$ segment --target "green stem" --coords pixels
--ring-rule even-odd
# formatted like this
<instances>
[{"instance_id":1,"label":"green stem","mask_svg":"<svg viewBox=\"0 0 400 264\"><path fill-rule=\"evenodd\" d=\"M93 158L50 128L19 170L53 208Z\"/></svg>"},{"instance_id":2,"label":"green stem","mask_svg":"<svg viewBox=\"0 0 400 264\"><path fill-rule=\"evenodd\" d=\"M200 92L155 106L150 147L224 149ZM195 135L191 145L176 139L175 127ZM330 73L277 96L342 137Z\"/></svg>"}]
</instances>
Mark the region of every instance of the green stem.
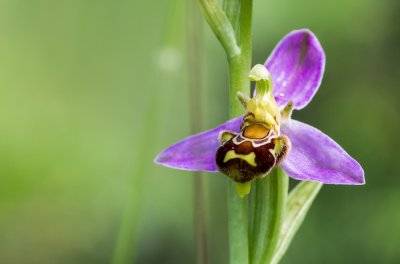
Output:
<instances>
[{"instance_id":1,"label":"green stem","mask_svg":"<svg viewBox=\"0 0 400 264\"><path fill-rule=\"evenodd\" d=\"M239 91L250 95L250 82L248 76L251 66L252 47L251 40L252 0L242 0L240 3L240 9L239 24L240 32L235 33L239 38L240 48L241 52L236 55L227 54L229 66L230 91L229 95L230 109L230 118L243 114L243 109L241 103L235 98ZM228 221L229 243L229 255L230 263L236 263L245 264L249 262L248 241L248 197L240 198L236 190L235 183L229 180L228 185Z\"/></svg>"},{"instance_id":2,"label":"green stem","mask_svg":"<svg viewBox=\"0 0 400 264\"><path fill-rule=\"evenodd\" d=\"M252 50L252 41L251 37L252 23L252 0L225 0L224 7L224 11L219 5L218 0L198 0L202 12L214 33L224 48L228 59L229 66L230 94L229 92L230 114L230 119L244 113L241 104L236 98L238 91L250 95L250 83L248 75L251 68ZM240 198L236 190L235 182L228 181L228 223L229 245L229 255L230 263L246 264L249 262L248 241L248 197ZM232 12L237 9L239 12Z\"/></svg>"},{"instance_id":3,"label":"green stem","mask_svg":"<svg viewBox=\"0 0 400 264\"><path fill-rule=\"evenodd\" d=\"M242 199L237 193L235 184L232 180L228 180L228 224L229 246L229 264L247 264L249 260L248 249L248 228L247 230L248 222L248 200L247 196Z\"/></svg>"},{"instance_id":4,"label":"green stem","mask_svg":"<svg viewBox=\"0 0 400 264\"><path fill-rule=\"evenodd\" d=\"M285 216L286 203L288 191L288 176L284 173L282 169L278 167L272 172L264 178L259 180L255 184L255 196L254 227L252 235L251 263L263 263L270 264L273 257L279 241L280 233Z\"/></svg>"},{"instance_id":5,"label":"green stem","mask_svg":"<svg viewBox=\"0 0 400 264\"><path fill-rule=\"evenodd\" d=\"M240 47L240 53L236 55L227 54L228 56L229 69L230 91L229 97L230 109L230 117L232 118L237 116L243 114L243 107L236 97L238 92L242 92L250 95L250 82L248 76L251 68L252 58L252 41L251 37L252 23L252 0L242 0L240 3L240 16L236 18L239 19L239 27L240 31L236 33Z\"/></svg>"},{"instance_id":6,"label":"green stem","mask_svg":"<svg viewBox=\"0 0 400 264\"><path fill-rule=\"evenodd\" d=\"M241 199L236 190L235 182L228 180L228 222L229 244L229 255L230 263L246 264L249 260L248 251L248 197L246 196ZM230 119L243 113L243 109L240 103L236 98L237 92L241 91L248 94L250 93L250 83L248 78L248 74L250 70L250 58L240 55L241 56L236 56L229 60L230 91L229 96L230 100Z\"/></svg>"}]
</instances>

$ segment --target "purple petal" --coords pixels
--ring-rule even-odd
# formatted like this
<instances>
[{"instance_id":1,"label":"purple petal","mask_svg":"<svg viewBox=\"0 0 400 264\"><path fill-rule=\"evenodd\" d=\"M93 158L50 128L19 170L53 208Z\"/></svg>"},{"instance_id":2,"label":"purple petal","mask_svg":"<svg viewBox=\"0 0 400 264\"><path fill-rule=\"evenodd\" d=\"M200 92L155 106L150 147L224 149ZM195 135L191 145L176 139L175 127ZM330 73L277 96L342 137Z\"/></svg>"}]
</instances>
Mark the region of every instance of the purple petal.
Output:
<instances>
[{"instance_id":1,"label":"purple petal","mask_svg":"<svg viewBox=\"0 0 400 264\"><path fill-rule=\"evenodd\" d=\"M177 169L193 171L205 171L214 172L218 171L215 162L215 157L217 149L220 145L219 140L219 135L222 131L226 130L234 132L240 132L240 127L243 117L242 115L229 121L211 130L206 131L189 137L171 146L159 154L155 159L155 163Z\"/></svg>"},{"instance_id":2,"label":"purple petal","mask_svg":"<svg viewBox=\"0 0 400 264\"><path fill-rule=\"evenodd\" d=\"M321 45L315 35L310 31L305 28L300 30L292 31L281 40L267 60L265 65L271 74L274 85L274 96L279 106L283 106L293 100L294 105L294 109L302 109L309 103L319 87L321 82L325 66L325 54Z\"/></svg>"},{"instance_id":3,"label":"purple petal","mask_svg":"<svg viewBox=\"0 0 400 264\"><path fill-rule=\"evenodd\" d=\"M351 157L333 140L317 129L311 126L295 120L290 120L282 124L282 133L288 136L291 140L292 146L288 156L282 164L282 167L293 179L317 181L327 184L353 184L357 185L365 183L364 174L363 170L359 163Z\"/></svg>"}]
</instances>

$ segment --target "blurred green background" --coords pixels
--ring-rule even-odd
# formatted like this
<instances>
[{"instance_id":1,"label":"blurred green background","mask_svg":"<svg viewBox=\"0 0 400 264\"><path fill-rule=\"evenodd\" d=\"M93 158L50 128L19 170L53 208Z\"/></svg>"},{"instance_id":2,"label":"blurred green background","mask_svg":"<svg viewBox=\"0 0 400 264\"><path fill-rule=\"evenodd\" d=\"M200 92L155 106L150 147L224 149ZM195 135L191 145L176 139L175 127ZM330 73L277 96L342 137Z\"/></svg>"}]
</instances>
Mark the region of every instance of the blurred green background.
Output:
<instances>
[{"instance_id":1,"label":"blurred green background","mask_svg":"<svg viewBox=\"0 0 400 264\"><path fill-rule=\"evenodd\" d=\"M137 263L195 263L195 244L193 232L192 174L156 166L151 163L157 152L190 134L187 71L184 1L86 0L0 0L0 263L111 263L121 223L125 216L126 237L132 239L131 252ZM367 182L366 186L324 186L282 263L400 263L400 220L399 121L400 31L400 0L345 0L329 1L307 0L254 0L253 63L263 63L277 42L290 30L307 27L317 35L326 51L327 59L326 71L321 88L310 105L304 111L294 113L295 118L318 127L338 142L364 166ZM204 62L206 86L203 96L204 129L211 128L227 119L228 113L227 65L224 53L208 27L204 23L204 52L199 54L199 62ZM210 263L227 263L225 191L226 178L220 175L207 175L207 213Z\"/></svg>"}]
</instances>

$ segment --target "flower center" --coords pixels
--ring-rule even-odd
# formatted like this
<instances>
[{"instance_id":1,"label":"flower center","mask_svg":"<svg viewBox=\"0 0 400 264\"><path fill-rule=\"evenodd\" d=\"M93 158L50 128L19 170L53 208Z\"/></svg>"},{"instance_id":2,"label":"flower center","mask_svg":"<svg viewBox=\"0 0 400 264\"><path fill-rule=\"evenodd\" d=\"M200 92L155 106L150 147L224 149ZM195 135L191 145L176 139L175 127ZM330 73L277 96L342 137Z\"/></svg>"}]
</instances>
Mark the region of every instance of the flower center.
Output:
<instances>
[{"instance_id":1,"label":"flower center","mask_svg":"<svg viewBox=\"0 0 400 264\"><path fill-rule=\"evenodd\" d=\"M226 131L220 135L221 146L218 149L216 155L216 163L220 171L237 182L238 191L241 196L246 195L250 190L250 182L255 179L266 175L283 160L290 147L290 142L288 138L280 134L280 126L281 114L277 104L273 95L273 88L271 76L267 70L263 65L255 65L249 75L250 80L256 82L256 94L250 99L242 94L238 94L238 98L245 107L245 115L241 126L241 130L238 134Z\"/></svg>"}]
</instances>

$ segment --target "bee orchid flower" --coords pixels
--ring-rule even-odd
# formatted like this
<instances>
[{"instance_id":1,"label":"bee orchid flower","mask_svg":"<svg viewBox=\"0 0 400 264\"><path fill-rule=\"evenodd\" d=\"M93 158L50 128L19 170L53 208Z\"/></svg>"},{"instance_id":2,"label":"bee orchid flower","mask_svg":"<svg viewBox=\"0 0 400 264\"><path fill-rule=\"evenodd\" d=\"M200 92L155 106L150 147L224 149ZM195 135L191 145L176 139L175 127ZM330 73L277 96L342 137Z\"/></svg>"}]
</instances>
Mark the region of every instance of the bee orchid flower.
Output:
<instances>
[{"instance_id":1,"label":"bee orchid flower","mask_svg":"<svg viewBox=\"0 0 400 264\"><path fill-rule=\"evenodd\" d=\"M244 194L250 192L250 183L255 179L266 176L274 167L279 166L292 178L297 180L316 181L326 184L340 184L355 185L364 184L364 173L360 164L332 139L314 127L291 118L292 110L299 110L307 106L319 88L325 67L325 55L322 47L315 35L306 29L291 32L280 41L264 65L256 65L251 71L249 75L250 80L256 83L255 95L251 98L239 93L238 98L245 108L244 115L233 119L215 128L189 137L171 146L159 154L154 161L158 164L177 169L192 171L222 172L236 182Z\"/></svg>"}]
</instances>

